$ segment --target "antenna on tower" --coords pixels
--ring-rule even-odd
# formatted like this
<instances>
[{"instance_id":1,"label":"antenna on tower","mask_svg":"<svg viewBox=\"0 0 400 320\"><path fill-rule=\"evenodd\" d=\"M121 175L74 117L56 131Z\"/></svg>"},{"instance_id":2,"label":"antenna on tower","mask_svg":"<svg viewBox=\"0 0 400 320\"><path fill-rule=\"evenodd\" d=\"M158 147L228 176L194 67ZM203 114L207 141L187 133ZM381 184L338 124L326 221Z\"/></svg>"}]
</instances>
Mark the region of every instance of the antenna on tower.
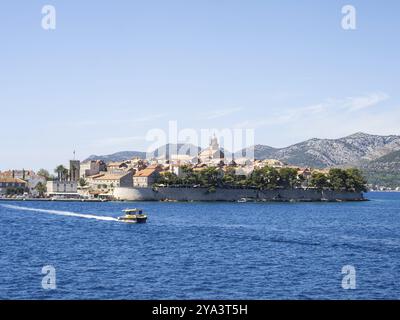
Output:
<instances>
[{"instance_id":1,"label":"antenna on tower","mask_svg":"<svg viewBox=\"0 0 400 320\"><path fill-rule=\"evenodd\" d=\"M74 149L73 154L73 160L75 160L76 152Z\"/></svg>"}]
</instances>

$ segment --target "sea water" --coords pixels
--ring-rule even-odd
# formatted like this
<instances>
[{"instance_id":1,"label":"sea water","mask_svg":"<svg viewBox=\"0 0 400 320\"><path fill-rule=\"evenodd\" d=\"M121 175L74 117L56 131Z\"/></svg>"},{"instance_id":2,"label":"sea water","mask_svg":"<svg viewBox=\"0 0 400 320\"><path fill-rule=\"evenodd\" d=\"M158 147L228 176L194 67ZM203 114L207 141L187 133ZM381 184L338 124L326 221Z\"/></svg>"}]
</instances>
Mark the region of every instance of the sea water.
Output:
<instances>
[{"instance_id":1,"label":"sea water","mask_svg":"<svg viewBox=\"0 0 400 320\"><path fill-rule=\"evenodd\" d=\"M111 202L103 203L0 201L0 299L396 299L400 298L400 193L370 193L365 196L371 200L367 202L320 203L209 203ZM147 224L126 224L116 220L124 208L141 207L149 216ZM44 288L42 270L46 265L54 269L55 289ZM351 275L356 289L347 289L343 282L348 275L342 272L344 266L353 266L356 273Z\"/></svg>"}]
</instances>

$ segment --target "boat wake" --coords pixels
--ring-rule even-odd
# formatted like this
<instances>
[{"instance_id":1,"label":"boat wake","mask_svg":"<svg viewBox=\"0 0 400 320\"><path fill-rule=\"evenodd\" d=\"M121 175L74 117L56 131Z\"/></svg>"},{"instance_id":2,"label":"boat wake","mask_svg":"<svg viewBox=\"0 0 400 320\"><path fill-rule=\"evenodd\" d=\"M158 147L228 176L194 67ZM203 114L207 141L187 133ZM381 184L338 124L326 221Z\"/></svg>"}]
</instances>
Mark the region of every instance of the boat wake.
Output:
<instances>
[{"instance_id":1,"label":"boat wake","mask_svg":"<svg viewBox=\"0 0 400 320\"><path fill-rule=\"evenodd\" d=\"M51 210L41 209L11 205L2 205L3 207L15 210L25 211L38 212L51 214L63 216L77 217L82 218L99 220L108 221L117 221L119 220L113 217L101 216L89 214L85 214L77 213L66 211Z\"/></svg>"}]
</instances>

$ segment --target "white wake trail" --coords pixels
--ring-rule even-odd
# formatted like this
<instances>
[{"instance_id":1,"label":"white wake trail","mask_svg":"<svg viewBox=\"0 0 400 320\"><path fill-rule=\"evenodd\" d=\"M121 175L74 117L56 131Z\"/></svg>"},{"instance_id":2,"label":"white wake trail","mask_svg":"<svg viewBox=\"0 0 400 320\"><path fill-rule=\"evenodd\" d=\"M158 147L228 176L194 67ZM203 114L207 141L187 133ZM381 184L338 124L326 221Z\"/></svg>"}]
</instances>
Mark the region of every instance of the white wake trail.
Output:
<instances>
[{"instance_id":1,"label":"white wake trail","mask_svg":"<svg viewBox=\"0 0 400 320\"><path fill-rule=\"evenodd\" d=\"M89 214L85 214L77 213L66 211L51 210L32 208L13 205L2 205L2 206L10 209L28 211L47 213L56 215L65 216L77 217L81 218L92 219L107 221L117 221L119 220L113 217L101 216L100 216Z\"/></svg>"}]
</instances>

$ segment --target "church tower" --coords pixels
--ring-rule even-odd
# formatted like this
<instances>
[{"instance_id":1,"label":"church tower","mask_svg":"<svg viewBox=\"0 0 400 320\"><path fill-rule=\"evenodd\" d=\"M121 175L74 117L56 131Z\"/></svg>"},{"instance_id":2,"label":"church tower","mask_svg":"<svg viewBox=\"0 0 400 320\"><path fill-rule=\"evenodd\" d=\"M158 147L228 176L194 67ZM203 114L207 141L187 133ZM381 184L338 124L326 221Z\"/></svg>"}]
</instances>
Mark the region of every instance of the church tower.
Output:
<instances>
[{"instance_id":1,"label":"church tower","mask_svg":"<svg viewBox=\"0 0 400 320\"><path fill-rule=\"evenodd\" d=\"M210 144L210 148L213 150L219 150L219 145L218 140L214 132L214 136L211 139Z\"/></svg>"},{"instance_id":2,"label":"church tower","mask_svg":"<svg viewBox=\"0 0 400 320\"><path fill-rule=\"evenodd\" d=\"M215 161L219 161L224 159L224 153L220 150L220 146L218 142L218 140L215 134L214 135L210 140L210 144L209 147L201 151L198 156L201 163L211 163Z\"/></svg>"}]
</instances>

